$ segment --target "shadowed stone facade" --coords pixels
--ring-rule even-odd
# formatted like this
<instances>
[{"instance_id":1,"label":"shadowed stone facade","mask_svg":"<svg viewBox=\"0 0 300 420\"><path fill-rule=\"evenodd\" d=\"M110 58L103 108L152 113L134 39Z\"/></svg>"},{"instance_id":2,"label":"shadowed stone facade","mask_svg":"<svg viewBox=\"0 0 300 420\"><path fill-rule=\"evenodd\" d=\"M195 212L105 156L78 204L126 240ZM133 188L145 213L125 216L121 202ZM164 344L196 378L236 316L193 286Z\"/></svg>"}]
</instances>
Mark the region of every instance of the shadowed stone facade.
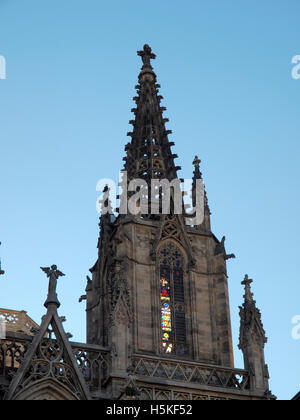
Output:
<instances>
[{"instance_id":1,"label":"shadowed stone facade","mask_svg":"<svg viewBox=\"0 0 300 420\"><path fill-rule=\"evenodd\" d=\"M185 215L175 214L173 205L169 215L141 213L135 216L120 214L116 217L107 213L101 216L98 246L98 258L88 278L86 294L79 299L87 302L87 344L70 342L62 326L62 319L56 314L59 304L56 293L57 279L63 275L55 266L42 269L50 279L48 299L45 304L47 311L41 326L34 336L13 334L1 341L0 360L2 364L0 374L2 399L122 399L188 400L273 399L268 382L268 371L264 358L264 347L267 340L251 289L251 281L246 275L244 305L240 308L241 322L240 345L245 361L245 370L234 368L232 337L228 288L227 261L236 256L226 253L224 236L220 242L212 233L208 200L205 191L204 221L198 226L187 226ZM132 122L133 130L127 135L132 139L125 147L124 169L127 173L127 183L138 177L150 185L152 179L176 179L179 168L175 163L176 156L171 149L174 145L168 138L172 132L165 127L168 120L164 117L158 83L150 61L156 57L148 45L137 54L142 57L143 66L139 76ZM203 178L197 156L194 162L193 185L193 200L196 181ZM18 356L21 365L8 367L9 345ZM125 208L129 196L120 196L120 207ZM102 206L110 207L108 195ZM50 352L54 345L55 355ZM40 364L35 359L43 360Z\"/></svg>"},{"instance_id":2,"label":"shadowed stone facade","mask_svg":"<svg viewBox=\"0 0 300 420\"><path fill-rule=\"evenodd\" d=\"M300 391L293 399L293 400L298 401L300 400Z\"/></svg>"}]
</instances>

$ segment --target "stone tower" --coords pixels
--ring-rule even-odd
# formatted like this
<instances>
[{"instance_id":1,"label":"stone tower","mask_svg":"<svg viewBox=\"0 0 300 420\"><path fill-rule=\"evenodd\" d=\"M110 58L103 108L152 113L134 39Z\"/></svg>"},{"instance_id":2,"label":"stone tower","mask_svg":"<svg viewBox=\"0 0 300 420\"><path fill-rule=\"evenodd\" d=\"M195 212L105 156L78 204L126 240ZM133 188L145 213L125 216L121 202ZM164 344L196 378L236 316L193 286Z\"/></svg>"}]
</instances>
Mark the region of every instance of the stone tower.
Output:
<instances>
[{"instance_id":1,"label":"stone tower","mask_svg":"<svg viewBox=\"0 0 300 420\"><path fill-rule=\"evenodd\" d=\"M200 160L195 157L191 197L194 209L189 214L183 204L183 198L177 173L180 168L173 162L177 156L170 151L174 144L167 139L171 132L166 129L167 119L163 117L164 108L160 104L162 98L150 60L156 57L146 44L138 53L143 59L135 101L133 126L126 152L118 217L113 214L108 186L104 191L97 261L91 270L92 278L88 277L86 293L79 301L87 299L87 343L70 342L72 335L64 330L65 317L57 315L60 304L57 294L57 282L64 274L54 265L42 268L48 279L49 284L45 315L38 326L24 312L0 311L0 400L193 400L274 399L269 390L269 377L264 355L266 337L261 318L251 291L251 281L247 275L242 283L245 287L244 303L240 310L241 323L239 347L244 355L245 369L234 368L226 262L235 255L226 253L224 236L220 242L211 231L210 211L200 169ZM198 184L202 185L201 218L193 217L198 199ZM169 196L160 185L161 180L172 184ZM156 204L152 209L153 198L157 198ZM0 265L0 277L5 274ZM170 204L169 208L164 206L166 200Z\"/></svg>"},{"instance_id":2,"label":"stone tower","mask_svg":"<svg viewBox=\"0 0 300 420\"><path fill-rule=\"evenodd\" d=\"M232 338L228 291L227 260L235 257L226 253L224 236L220 242L211 231L210 214L207 196L205 191L204 218L200 225L187 226L185 214L176 214L172 198L170 214L152 214L145 206L136 214L126 213L128 202L133 193L124 191L120 197L120 210L117 218L108 211L100 217L100 235L98 243L98 260L91 270L92 279L88 278L86 293L87 305L87 343L110 349L111 364L105 391L113 398L178 399L240 398L268 398L268 382L264 373L266 368L262 357L263 349L259 352L255 343L247 349L251 339L249 334L243 334L245 321L241 324L241 348L244 352L247 371L234 370ZM161 106L162 97L159 93L159 85L151 63L156 57L149 46L145 45L138 55L142 57L143 65L138 78L136 105L132 110L135 118L130 122L134 129L127 135L132 139L125 147L123 186L128 187L133 180L140 179L148 186L148 196L152 196L151 180L156 179L178 180L177 171L181 168L175 165L176 156L172 151L173 142L169 141L170 130L165 127L168 119L163 116L165 108ZM203 178L200 169L200 160L196 157L194 162L193 187L193 202L196 181ZM110 209L109 191L107 187L101 206ZM258 323L256 330L264 338L263 331ZM243 319L247 317L248 303L246 303Z\"/></svg>"}]
</instances>

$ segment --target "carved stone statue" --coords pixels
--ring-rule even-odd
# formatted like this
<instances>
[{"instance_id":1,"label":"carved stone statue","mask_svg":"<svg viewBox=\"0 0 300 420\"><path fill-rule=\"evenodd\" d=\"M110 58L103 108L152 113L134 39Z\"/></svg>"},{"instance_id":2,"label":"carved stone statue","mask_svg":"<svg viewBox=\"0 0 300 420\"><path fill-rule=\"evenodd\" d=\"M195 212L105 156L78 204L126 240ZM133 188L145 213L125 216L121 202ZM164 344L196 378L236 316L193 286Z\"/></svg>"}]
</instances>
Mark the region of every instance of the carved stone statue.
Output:
<instances>
[{"instance_id":1,"label":"carved stone statue","mask_svg":"<svg viewBox=\"0 0 300 420\"><path fill-rule=\"evenodd\" d=\"M57 270L57 266L52 264L51 268L47 267L41 267L41 270L45 272L50 280L49 281L49 285L47 301L46 300L45 305L47 308L49 304L52 303L56 304L59 308L60 304L58 300L56 291L57 287L57 281L59 277L65 276L61 271Z\"/></svg>"},{"instance_id":2,"label":"carved stone statue","mask_svg":"<svg viewBox=\"0 0 300 420\"><path fill-rule=\"evenodd\" d=\"M216 256L222 254L225 261L229 259L234 259L236 258L235 254L227 254L225 248L225 243L226 237L224 236L221 241L220 244L217 245L215 250L215 254Z\"/></svg>"}]
</instances>

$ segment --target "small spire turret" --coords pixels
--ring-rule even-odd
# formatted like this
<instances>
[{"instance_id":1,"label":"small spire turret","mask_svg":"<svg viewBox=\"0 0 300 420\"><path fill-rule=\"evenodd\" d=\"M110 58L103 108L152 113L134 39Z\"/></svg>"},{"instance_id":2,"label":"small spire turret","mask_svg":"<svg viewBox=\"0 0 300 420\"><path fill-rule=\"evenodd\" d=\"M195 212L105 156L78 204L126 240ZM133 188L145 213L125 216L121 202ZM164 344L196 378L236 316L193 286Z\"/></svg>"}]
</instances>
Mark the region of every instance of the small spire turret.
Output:
<instances>
[{"instance_id":1,"label":"small spire turret","mask_svg":"<svg viewBox=\"0 0 300 420\"><path fill-rule=\"evenodd\" d=\"M245 368L250 374L251 388L255 390L260 391L265 394L269 393L269 378L268 367L265 363L264 347L267 342L267 339L261 318L261 314L259 310L256 306L256 302L253 298L253 294L251 290L251 285L254 281L246 274L242 284L245 288L244 302L240 310L240 316L241 320L239 348L243 352Z\"/></svg>"},{"instance_id":2,"label":"small spire turret","mask_svg":"<svg viewBox=\"0 0 300 420\"><path fill-rule=\"evenodd\" d=\"M193 206L195 209L196 205L196 188L197 180L203 180L203 175L200 169L201 160L200 160L198 156L195 156L193 163L194 169L193 175L192 192L192 196ZM211 231L210 217L211 213L209 208L207 194L205 188L204 189L204 220L203 224L199 227L209 232Z\"/></svg>"}]
</instances>

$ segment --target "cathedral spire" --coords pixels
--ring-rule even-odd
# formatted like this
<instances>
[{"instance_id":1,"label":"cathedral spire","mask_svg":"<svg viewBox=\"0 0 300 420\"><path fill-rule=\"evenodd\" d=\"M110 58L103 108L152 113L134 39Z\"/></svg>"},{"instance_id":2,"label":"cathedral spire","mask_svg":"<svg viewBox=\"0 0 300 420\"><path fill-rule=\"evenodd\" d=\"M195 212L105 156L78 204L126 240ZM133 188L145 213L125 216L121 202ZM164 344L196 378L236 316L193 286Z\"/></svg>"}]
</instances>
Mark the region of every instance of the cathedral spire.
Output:
<instances>
[{"instance_id":1,"label":"cathedral spire","mask_svg":"<svg viewBox=\"0 0 300 420\"><path fill-rule=\"evenodd\" d=\"M127 171L128 181L135 179L144 179L150 187L151 179L167 179L172 180L177 178L177 171L182 168L175 166L174 159L178 157L172 153L171 148L174 144L168 140L168 136L172 132L166 128L167 119L163 117L163 113L166 109L160 105L162 98L159 94L160 85L156 84L156 75L151 64L151 59L157 58L149 45L145 45L142 51L138 51L138 55L142 57L143 65L139 77L139 83L136 87L138 96L133 98L137 106L132 111L135 115L135 119L130 121L133 126L133 131L128 133L132 141L128 143L125 148L126 153L124 170Z\"/></svg>"}]
</instances>

